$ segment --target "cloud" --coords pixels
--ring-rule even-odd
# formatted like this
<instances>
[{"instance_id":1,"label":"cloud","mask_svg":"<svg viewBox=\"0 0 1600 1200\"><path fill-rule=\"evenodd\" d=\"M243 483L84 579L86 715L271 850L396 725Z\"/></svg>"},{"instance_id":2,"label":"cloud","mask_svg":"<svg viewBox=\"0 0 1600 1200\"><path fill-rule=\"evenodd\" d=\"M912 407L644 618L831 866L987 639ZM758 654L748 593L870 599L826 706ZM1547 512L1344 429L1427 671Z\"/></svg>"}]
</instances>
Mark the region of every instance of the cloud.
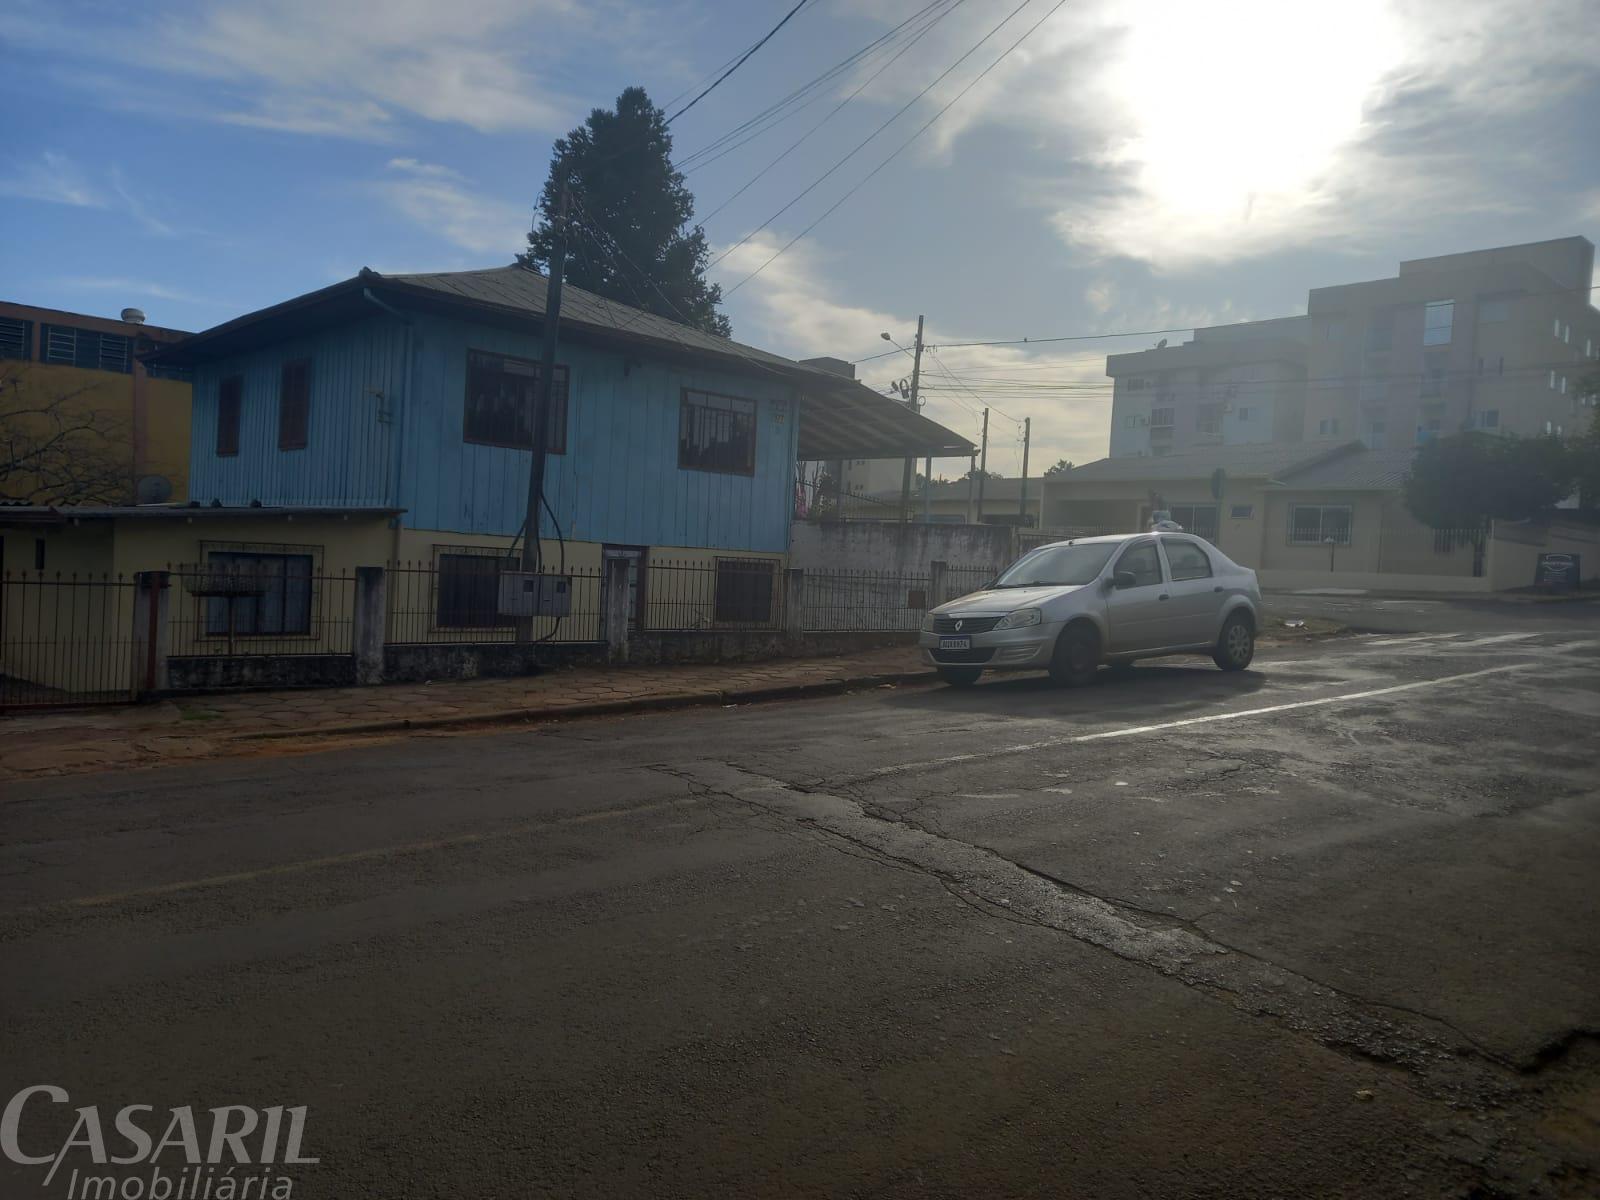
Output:
<instances>
[{"instance_id":1,"label":"cloud","mask_svg":"<svg viewBox=\"0 0 1600 1200\"><path fill-rule=\"evenodd\" d=\"M37 160L19 163L0 181L0 195L21 199L86 208L103 208L109 205L106 194L90 180L85 172L65 156L56 152L46 151Z\"/></svg>"},{"instance_id":2,"label":"cloud","mask_svg":"<svg viewBox=\"0 0 1600 1200\"><path fill-rule=\"evenodd\" d=\"M494 255L497 262L504 262L525 244L525 233L531 224L531 211L528 207L481 194L470 181L451 168L410 158L393 158L387 165L394 176L373 185L378 194L401 215L461 248L479 254Z\"/></svg>"},{"instance_id":3,"label":"cloud","mask_svg":"<svg viewBox=\"0 0 1600 1200\"><path fill-rule=\"evenodd\" d=\"M989 346L939 348L925 356L922 377L926 416L977 442L983 406L991 407L991 469L1010 475L1018 474L1018 433L1022 417L1034 417L1034 438L1030 461L1041 469L1062 457L1082 463L1106 454L1110 400L1103 350ZM916 325L915 313L897 313L840 301L840 288L815 249L798 248L775 261L736 296L735 333L741 341L797 358L827 355L852 360L881 354L887 345L878 334L890 331L902 345L910 345ZM730 254L724 263L726 278L739 279L768 259L787 238L766 232ZM911 358L894 354L858 365L858 378L879 391L911 373ZM924 339L932 344L988 340L983 334L929 327ZM946 460L934 470L954 478L966 468L960 461Z\"/></svg>"},{"instance_id":4,"label":"cloud","mask_svg":"<svg viewBox=\"0 0 1600 1200\"><path fill-rule=\"evenodd\" d=\"M80 65L84 86L114 105L119 101L94 64L107 62L123 69L144 108L164 108L230 124L290 133L390 140L401 117L465 125L481 132L556 131L582 108L565 93L560 73L589 53L612 55L644 33L623 0L474 0L467 4L441 4L433 0L225 0L211 4L197 0L131 9L105 30L89 27L65 5L16 0L21 9L6 32L10 41ZM184 104L163 105L151 79L184 96ZM202 103L194 103L194 80L209 85Z\"/></svg>"},{"instance_id":5,"label":"cloud","mask_svg":"<svg viewBox=\"0 0 1600 1200\"><path fill-rule=\"evenodd\" d=\"M95 277L69 277L56 281L57 286L84 291L103 292L114 292L131 302L147 298L161 299L177 303L210 304L209 300L191 293L159 283L126 277Z\"/></svg>"}]
</instances>

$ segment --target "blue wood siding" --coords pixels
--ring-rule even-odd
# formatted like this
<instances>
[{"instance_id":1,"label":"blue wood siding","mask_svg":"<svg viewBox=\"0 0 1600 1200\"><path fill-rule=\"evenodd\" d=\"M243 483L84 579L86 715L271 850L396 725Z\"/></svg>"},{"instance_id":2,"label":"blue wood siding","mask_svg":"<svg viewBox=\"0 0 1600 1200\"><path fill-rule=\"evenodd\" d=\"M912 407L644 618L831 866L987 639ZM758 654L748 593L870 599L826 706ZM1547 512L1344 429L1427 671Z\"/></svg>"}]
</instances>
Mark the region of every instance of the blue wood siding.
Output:
<instances>
[{"instance_id":1,"label":"blue wood siding","mask_svg":"<svg viewBox=\"0 0 1600 1200\"><path fill-rule=\"evenodd\" d=\"M415 314L409 331L395 318L380 316L207 365L196 371L190 495L202 501L401 506L407 527L466 533L513 535L523 520L529 452L467 443L464 438L467 352L478 350L538 359L541 345L535 334ZM613 351L566 345L557 357L570 371L566 453L547 457L546 495L568 540L782 552L787 549L799 418L792 384L769 374L742 375L627 357ZM679 405L684 387L749 398L757 403L756 471L748 477L678 468ZM277 449L278 379L282 365L299 357L313 360L310 441L305 451ZM218 382L233 373L245 376L239 455L222 459L215 455ZM541 532L555 535L547 515Z\"/></svg>"},{"instance_id":2,"label":"blue wood siding","mask_svg":"<svg viewBox=\"0 0 1600 1200\"><path fill-rule=\"evenodd\" d=\"M263 504L393 505L394 446L404 394L404 326L388 316L379 316L202 365L194 371L189 496L203 504L217 498L227 505L243 505L259 499ZM278 449L279 387L283 364L304 358L311 363L307 446L298 450ZM215 454L219 381L234 374L243 378L238 455L225 457Z\"/></svg>"}]
</instances>

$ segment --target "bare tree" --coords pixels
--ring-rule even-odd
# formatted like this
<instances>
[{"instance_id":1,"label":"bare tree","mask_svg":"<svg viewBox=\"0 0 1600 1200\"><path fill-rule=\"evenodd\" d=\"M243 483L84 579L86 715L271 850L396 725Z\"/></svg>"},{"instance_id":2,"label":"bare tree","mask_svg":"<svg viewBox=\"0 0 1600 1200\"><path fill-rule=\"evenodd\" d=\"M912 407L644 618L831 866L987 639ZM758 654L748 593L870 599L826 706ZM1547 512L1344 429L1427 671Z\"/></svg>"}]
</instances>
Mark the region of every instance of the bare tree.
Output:
<instances>
[{"instance_id":1,"label":"bare tree","mask_svg":"<svg viewBox=\"0 0 1600 1200\"><path fill-rule=\"evenodd\" d=\"M89 395L93 385L64 390L34 377L30 363L0 362L0 500L50 504L118 503L127 501L131 488L130 432L126 423L98 407Z\"/></svg>"}]
</instances>

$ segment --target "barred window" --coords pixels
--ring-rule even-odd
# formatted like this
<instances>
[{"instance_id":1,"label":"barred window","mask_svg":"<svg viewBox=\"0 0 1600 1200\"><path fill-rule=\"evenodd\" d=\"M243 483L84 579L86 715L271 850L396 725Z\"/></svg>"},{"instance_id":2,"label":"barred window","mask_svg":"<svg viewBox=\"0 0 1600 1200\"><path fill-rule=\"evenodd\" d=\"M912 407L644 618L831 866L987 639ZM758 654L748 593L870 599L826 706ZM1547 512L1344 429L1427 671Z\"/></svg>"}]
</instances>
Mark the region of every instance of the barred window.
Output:
<instances>
[{"instance_id":1,"label":"barred window","mask_svg":"<svg viewBox=\"0 0 1600 1200\"><path fill-rule=\"evenodd\" d=\"M681 396L679 459L680 468L753 476L755 467L756 429L756 404L753 400L684 388Z\"/></svg>"},{"instance_id":2,"label":"barred window","mask_svg":"<svg viewBox=\"0 0 1600 1200\"><path fill-rule=\"evenodd\" d=\"M68 326L46 324L41 326L41 362L129 374L132 369L132 346L130 337Z\"/></svg>"},{"instance_id":3,"label":"barred window","mask_svg":"<svg viewBox=\"0 0 1600 1200\"><path fill-rule=\"evenodd\" d=\"M439 553L437 560L436 624L440 628L492 628L514 624L514 618L498 613L500 572L508 560L500 553Z\"/></svg>"},{"instance_id":4,"label":"barred window","mask_svg":"<svg viewBox=\"0 0 1600 1200\"><path fill-rule=\"evenodd\" d=\"M31 358L32 322L5 318L0 318L0 359L13 359L26 360Z\"/></svg>"},{"instance_id":5,"label":"barred window","mask_svg":"<svg viewBox=\"0 0 1600 1200\"><path fill-rule=\"evenodd\" d=\"M468 351L463 439L467 442L518 449L532 449L539 380L543 365L534 361L478 351ZM557 363L554 371L545 451L559 455L565 452L569 382L569 367Z\"/></svg>"},{"instance_id":6,"label":"barred window","mask_svg":"<svg viewBox=\"0 0 1600 1200\"><path fill-rule=\"evenodd\" d=\"M207 556L209 564L227 564L227 569L254 581L261 591L258 595L233 598L214 597L207 599L206 630L208 635L225 635L231 633L257 635L310 634L311 624L313 557L307 554L268 554L248 552L214 551Z\"/></svg>"},{"instance_id":7,"label":"barred window","mask_svg":"<svg viewBox=\"0 0 1600 1200\"><path fill-rule=\"evenodd\" d=\"M1330 537L1338 545L1349 545L1351 541L1352 509L1347 505L1315 505L1295 504L1290 507L1290 539L1291 544L1324 544Z\"/></svg>"}]
</instances>

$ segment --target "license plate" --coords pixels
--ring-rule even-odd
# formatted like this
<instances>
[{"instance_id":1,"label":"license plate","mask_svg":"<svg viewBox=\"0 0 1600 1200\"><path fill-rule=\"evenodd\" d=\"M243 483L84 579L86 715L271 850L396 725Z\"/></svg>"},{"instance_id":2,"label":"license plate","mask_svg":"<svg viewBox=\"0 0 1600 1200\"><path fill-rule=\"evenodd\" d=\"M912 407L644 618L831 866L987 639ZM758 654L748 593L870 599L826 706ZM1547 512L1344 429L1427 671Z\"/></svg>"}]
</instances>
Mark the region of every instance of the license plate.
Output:
<instances>
[{"instance_id":1,"label":"license plate","mask_svg":"<svg viewBox=\"0 0 1600 1200\"><path fill-rule=\"evenodd\" d=\"M961 637L940 637L939 642L939 650L971 650L971 638L966 636Z\"/></svg>"}]
</instances>

